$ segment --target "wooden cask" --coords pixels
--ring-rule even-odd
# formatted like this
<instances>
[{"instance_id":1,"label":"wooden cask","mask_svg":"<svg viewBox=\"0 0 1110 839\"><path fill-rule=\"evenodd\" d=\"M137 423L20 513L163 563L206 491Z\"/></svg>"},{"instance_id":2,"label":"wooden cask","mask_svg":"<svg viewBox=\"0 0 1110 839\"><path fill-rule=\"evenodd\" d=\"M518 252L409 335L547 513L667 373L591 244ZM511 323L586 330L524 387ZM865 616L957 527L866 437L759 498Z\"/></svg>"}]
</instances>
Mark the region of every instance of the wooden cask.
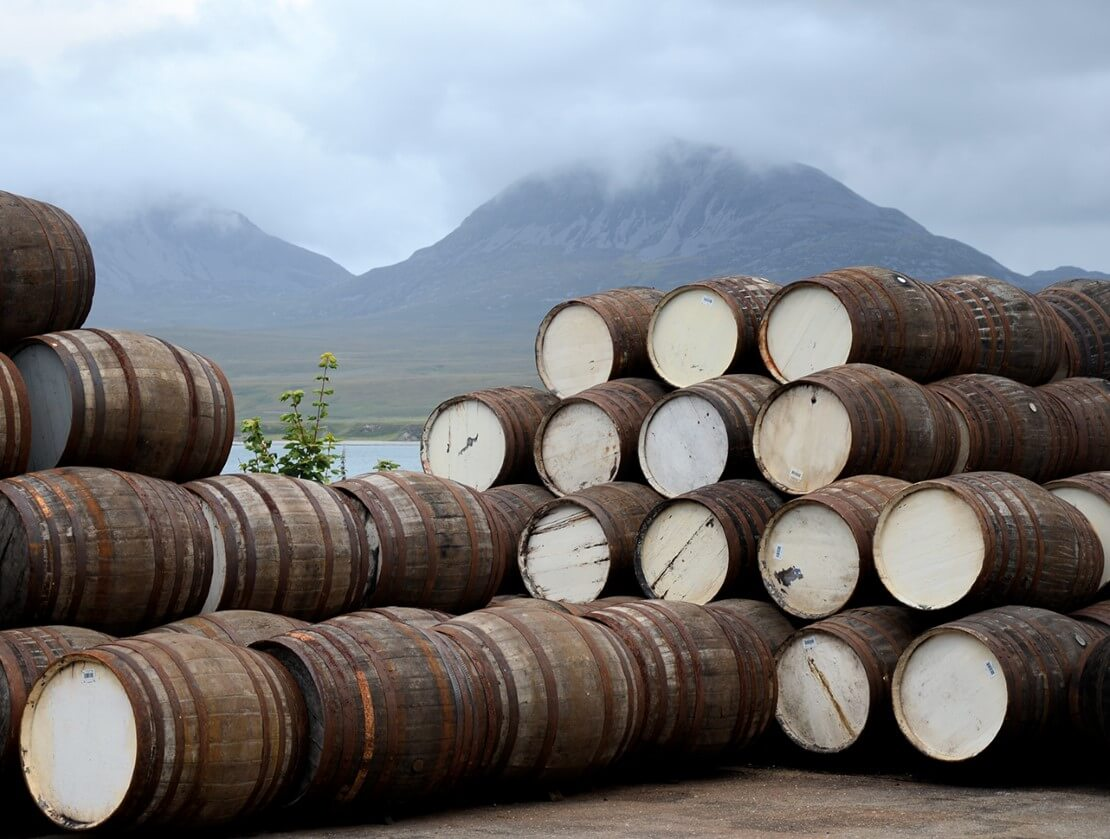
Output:
<instances>
[{"instance_id":1,"label":"wooden cask","mask_svg":"<svg viewBox=\"0 0 1110 839\"><path fill-rule=\"evenodd\" d=\"M761 592L757 568L757 555L760 538L767 523L782 504L782 498L772 489L760 481L732 480L706 486L660 503L645 518L637 538L635 561L636 576L645 594L650 597L704 604L723 596L746 592Z\"/></svg>"},{"instance_id":2,"label":"wooden cask","mask_svg":"<svg viewBox=\"0 0 1110 839\"><path fill-rule=\"evenodd\" d=\"M879 475L861 475L836 482L782 505L766 524L758 553L759 569L765 589L783 610L804 620L818 620L835 614L862 597L884 594L874 570L872 541L880 513L893 496L910 485L904 481Z\"/></svg>"},{"instance_id":3,"label":"wooden cask","mask_svg":"<svg viewBox=\"0 0 1110 839\"><path fill-rule=\"evenodd\" d=\"M86 329L51 333L30 338L12 351L12 358L27 384L34 430L28 468L38 470L59 466L82 465L116 468L177 481L186 481L218 474L226 463L235 431L234 404L230 385L220 368L207 358L154 337L117 330Z\"/></svg>"},{"instance_id":4,"label":"wooden cask","mask_svg":"<svg viewBox=\"0 0 1110 839\"><path fill-rule=\"evenodd\" d=\"M768 481L785 492L803 495L841 478L864 474L879 474L914 481L951 474L958 461L960 450L957 420L944 400L926 388L894 372L866 364L851 364L816 373L783 386L764 404L756 421L753 436L754 458Z\"/></svg>"},{"instance_id":5,"label":"wooden cask","mask_svg":"<svg viewBox=\"0 0 1110 839\"><path fill-rule=\"evenodd\" d=\"M1052 741L1067 733L1069 688L1085 652L1098 636L1082 623L1047 610L1022 606L1006 606L966 617L928 630L910 644L895 669L892 685L893 706L898 725L915 748L935 760L957 762L1009 747L1024 756L1037 744Z\"/></svg>"},{"instance_id":6,"label":"wooden cask","mask_svg":"<svg viewBox=\"0 0 1110 839\"><path fill-rule=\"evenodd\" d=\"M533 449L536 431L545 413L560 401L554 394L531 387L499 387L476 391L454 397L440 404L427 419L421 438L421 462L426 473L449 479L483 490L498 484L536 479Z\"/></svg>"},{"instance_id":7,"label":"wooden cask","mask_svg":"<svg viewBox=\"0 0 1110 839\"><path fill-rule=\"evenodd\" d=\"M1103 550L1090 524L1077 509L1031 481L1001 472L979 472L922 482L905 489L889 501L878 521L873 545L875 565L884 586L896 599L914 608L931 610L956 605L1021 604L1061 610L1079 607L1094 599L1104 572Z\"/></svg>"},{"instance_id":8,"label":"wooden cask","mask_svg":"<svg viewBox=\"0 0 1110 839\"><path fill-rule=\"evenodd\" d=\"M362 602L375 569L363 526L343 496L329 486L280 474L236 474L195 481L185 487L200 499L213 544L213 577L202 611L247 609L271 612L310 621L319 620L353 609Z\"/></svg>"},{"instance_id":9,"label":"wooden cask","mask_svg":"<svg viewBox=\"0 0 1110 839\"><path fill-rule=\"evenodd\" d=\"M0 191L0 288L3 294L0 309L0 348L7 348L20 339L57 330L75 329L83 324L90 310L95 286L95 269L92 251L82 230L68 213L48 203Z\"/></svg>"},{"instance_id":10,"label":"wooden cask","mask_svg":"<svg viewBox=\"0 0 1110 839\"><path fill-rule=\"evenodd\" d=\"M1067 375L1077 377L1110 377L1110 281L1091 279L1073 279L1050 285L1036 295L1051 306L1058 316L1070 341L1071 350Z\"/></svg>"},{"instance_id":11,"label":"wooden cask","mask_svg":"<svg viewBox=\"0 0 1110 839\"><path fill-rule=\"evenodd\" d=\"M0 624L8 626L60 623L91 627L119 634L145 628L199 612L212 579L212 544L199 502L183 488L166 481L118 471L83 466L32 473L0 482Z\"/></svg>"},{"instance_id":12,"label":"wooden cask","mask_svg":"<svg viewBox=\"0 0 1110 839\"><path fill-rule=\"evenodd\" d=\"M543 505L535 512L521 536L518 557L519 570L526 588L534 598L582 603L598 599L604 594L638 592L634 569L637 534L645 518L662 499L649 487L639 484L615 482L590 487L572 495L555 499Z\"/></svg>"},{"instance_id":13,"label":"wooden cask","mask_svg":"<svg viewBox=\"0 0 1110 839\"><path fill-rule=\"evenodd\" d=\"M598 622L545 609L501 607L460 616L434 629L457 643L478 666L483 682L492 685L495 704L486 768L491 775L507 781L555 782L578 779L612 765L640 740L644 716L642 677L630 654L613 632Z\"/></svg>"},{"instance_id":14,"label":"wooden cask","mask_svg":"<svg viewBox=\"0 0 1110 839\"><path fill-rule=\"evenodd\" d=\"M18 764L18 739L24 708L32 687L50 665L66 654L114 641L112 636L79 627L61 626L47 626L0 631L0 777L11 777L7 770Z\"/></svg>"},{"instance_id":15,"label":"wooden cask","mask_svg":"<svg viewBox=\"0 0 1110 839\"><path fill-rule=\"evenodd\" d=\"M751 477L758 473L752 453L752 431L759 410L778 386L767 377L751 374L735 374L708 380L667 394L650 409L641 426L638 442L638 453L641 470L648 483L666 497L672 497L729 478Z\"/></svg>"},{"instance_id":16,"label":"wooden cask","mask_svg":"<svg viewBox=\"0 0 1110 839\"><path fill-rule=\"evenodd\" d=\"M761 367L758 354L759 325L770 299L780 286L762 278L747 276L728 276L709 279L681 286L667 293L655 307L648 327L647 344L650 361L657 375L673 386L684 387L733 372Z\"/></svg>"},{"instance_id":17,"label":"wooden cask","mask_svg":"<svg viewBox=\"0 0 1110 839\"><path fill-rule=\"evenodd\" d=\"M305 747L306 719L304 701L293 679L270 656L213 639L169 633L122 640L57 660L33 689L22 721L21 748L24 776L39 807L56 825L72 830L106 827L151 830L157 825L198 827L231 821L284 801Z\"/></svg>"},{"instance_id":18,"label":"wooden cask","mask_svg":"<svg viewBox=\"0 0 1110 839\"><path fill-rule=\"evenodd\" d=\"M1070 704L1073 723L1087 738L1093 738L1099 751L1110 744L1110 634L1093 642L1087 654L1083 658L1071 688Z\"/></svg>"},{"instance_id":19,"label":"wooden cask","mask_svg":"<svg viewBox=\"0 0 1110 839\"><path fill-rule=\"evenodd\" d=\"M789 382L831 367L852 363L864 363L886 368L916 381L928 381L953 371L959 356L960 323L950 296L925 283L884 268L861 267L838 270L789 284L775 294L768 305L760 327L759 348L768 370L781 382Z\"/></svg>"},{"instance_id":20,"label":"wooden cask","mask_svg":"<svg viewBox=\"0 0 1110 839\"><path fill-rule=\"evenodd\" d=\"M454 615L437 610L414 607L380 607L374 609L362 610L368 613L384 617L389 620L401 623L422 630L430 629L439 624L451 619Z\"/></svg>"},{"instance_id":21,"label":"wooden cask","mask_svg":"<svg viewBox=\"0 0 1110 839\"><path fill-rule=\"evenodd\" d=\"M543 483L556 494L564 495L602 483L619 480L638 480L642 477L637 456L637 445L642 424L652 407L663 397L664 392L660 383L646 379L623 379L604 383L563 400L546 414L536 434L534 453L537 470Z\"/></svg>"},{"instance_id":22,"label":"wooden cask","mask_svg":"<svg viewBox=\"0 0 1110 839\"><path fill-rule=\"evenodd\" d=\"M766 601L740 598L731 598L713 602L706 607L712 611L728 613L732 617L745 623L756 635L769 651L773 658L795 631L793 624L776 606Z\"/></svg>"},{"instance_id":23,"label":"wooden cask","mask_svg":"<svg viewBox=\"0 0 1110 839\"><path fill-rule=\"evenodd\" d=\"M167 633L184 634L213 639L244 647L309 625L304 621L278 614L253 610L225 610L186 618L146 631L143 635Z\"/></svg>"},{"instance_id":24,"label":"wooden cask","mask_svg":"<svg viewBox=\"0 0 1110 839\"><path fill-rule=\"evenodd\" d=\"M648 750L672 758L705 758L748 745L765 731L771 719L775 701L774 658L752 653L760 646L749 627L725 613L719 613L691 603L644 601L592 611L588 617L612 630L632 656L643 677L645 714L641 742Z\"/></svg>"},{"instance_id":25,"label":"wooden cask","mask_svg":"<svg viewBox=\"0 0 1110 839\"><path fill-rule=\"evenodd\" d=\"M1040 395L1057 399L1070 422L1076 443L1074 457L1065 464L1058 476L1063 476L1110 469L1110 382L1102 378L1087 377L1063 379L1036 389Z\"/></svg>"},{"instance_id":26,"label":"wooden cask","mask_svg":"<svg viewBox=\"0 0 1110 839\"><path fill-rule=\"evenodd\" d=\"M274 655L293 676L306 700L309 733L305 764L293 790L293 799L380 806L442 792L463 779L475 778L481 767L488 736L489 697L485 697L478 675L464 654L446 638L369 610L335 618L258 644L256 648Z\"/></svg>"},{"instance_id":27,"label":"wooden cask","mask_svg":"<svg viewBox=\"0 0 1110 839\"><path fill-rule=\"evenodd\" d=\"M961 453L954 472L1005 471L1040 482L1066 474L1075 460L1078 446L1077 430L1069 414L1056 398L1040 389L997 376L978 374L965 374L947 378L927 386L931 392L943 398L951 407L959 425Z\"/></svg>"},{"instance_id":28,"label":"wooden cask","mask_svg":"<svg viewBox=\"0 0 1110 839\"><path fill-rule=\"evenodd\" d=\"M537 371L544 385L562 399L612 379L653 375L647 349L647 330L653 311L663 295L661 291L645 287L625 287L565 301L551 309L540 324L535 345Z\"/></svg>"},{"instance_id":29,"label":"wooden cask","mask_svg":"<svg viewBox=\"0 0 1110 839\"><path fill-rule=\"evenodd\" d=\"M1048 483L1044 486L1054 495L1076 508L1092 527L1103 549L1104 567L1099 587L1105 587L1110 581L1110 470L1077 475Z\"/></svg>"},{"instance_id":30,"label":"wooden cask","mask_svg":"<svg viewBox=\"0 0 1110 839\"><path fill-rule=\"evenodd\" d=\"M776 718L784 733L801 748L816 753L837 753L855 745L867 733L882 732L886 722L893 723L890 713L890 681L900 656L915 637L917 626L911 610L896 606L876 606L852 609L808 625L796 633L779 653L777 661L778 699Z\"/></svg>"},{"instance_id":31,"label":"wooden cask","mask_svg":"<svg viewBox=\"0 0 1110 839\"><path fill-rule=\"evenodd\" d=\"M584 617L594 612L614 606L646 602L644 597L633 595L613 595L584 603L578 603L564 602L560 604L568 614Z\"/></svg>"},{"instance_id":32,"label":"wooden cask","mask_svg":"<svg viewBox=\"0 0 1110 839\"><path fill-rule=\"evenodd\" d=\"M354 509L364 525L372 557L376 557L377 577L372 576L365 606L411 606L436 609L457 614L484 606L499 589L504 573L505 556L477 491L453 481L412 472L396 471L361 475L332 485L355 501Z\"/></svg>"},{"instance_id":33,"label":"wooden cask","mask_svg":"<svg viewBox=\"0 0 1110 839\"><path fill-rule=\"evenodd\" d=\"M961 321L961 351L956 367L960 372L991 374L1033 385L1042 384L1068 368L1067 344L1063 326L1054 310L1046 301L1002 280L976 275L964 275L947 278L935 284L934 288L948 294Z\"/></svg>"},{"instance_id":34,"label":"wooden cask","mask_svg":"<svg viewBox=\"0 0 1110 839\"><path fill-rule=\"evenodd\" d=\"M543 486L525 484L508 484L487 490L479 496L486 509L491 528L494 532L505 569L499 592L505 594L517 594L526 591L520 575L517 560L517 555L520 538L528 522L539 507L556 496Z\"/></svg>"},{"instance_id":35,"label":"wooden cask","mask_svg":"<svg viewBox=\"0 0 1110 839\"><path fill-rule=\"evenodd\" d=\"M1110 633L1110 600L1102 600L1070 613L1070 617L1088 624L1101 628Z\"/></svg>"},{"instance_id":36,"label":"wooden cask","mask_svg":"<svg viewBox=\"0 0 1110 839\"><path fill-rule=\"evenodd\" d=\"M6 355L0 354L0 478L21 474L27 471L32 442L31 416L30 401L22 376L13 362Z\"/></svg>"}]
</instances>

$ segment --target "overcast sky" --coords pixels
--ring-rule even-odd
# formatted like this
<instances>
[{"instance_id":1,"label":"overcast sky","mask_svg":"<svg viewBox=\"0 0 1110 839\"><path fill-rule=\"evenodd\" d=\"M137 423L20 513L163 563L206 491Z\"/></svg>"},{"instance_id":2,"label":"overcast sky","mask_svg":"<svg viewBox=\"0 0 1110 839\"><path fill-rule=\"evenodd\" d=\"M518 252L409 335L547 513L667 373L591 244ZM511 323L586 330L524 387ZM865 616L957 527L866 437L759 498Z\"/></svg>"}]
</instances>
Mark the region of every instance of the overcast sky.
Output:
<instances>
[{"instance_id":1,"label":"overcast sky","mask_svg":"<svg viewBox=\"0 0 1110 839\"><path fill-rule=\"evenodd\" d=\"M194 196L244 213L268 232L325 253L355 272L400 260L449 232L476 206L519 177L588 156L630 164L672 137L727 146L748 159L804 162L819 167L876 203L901 209L936 233L961 239L1023 273L1067 263L1110 272L1110 4L1099 2L742 2L621 0L484 2L326 2L199 0L0 0L0 188L60 202L82 219L123 211L169 194Z\"/></svg>"}]
</instances>

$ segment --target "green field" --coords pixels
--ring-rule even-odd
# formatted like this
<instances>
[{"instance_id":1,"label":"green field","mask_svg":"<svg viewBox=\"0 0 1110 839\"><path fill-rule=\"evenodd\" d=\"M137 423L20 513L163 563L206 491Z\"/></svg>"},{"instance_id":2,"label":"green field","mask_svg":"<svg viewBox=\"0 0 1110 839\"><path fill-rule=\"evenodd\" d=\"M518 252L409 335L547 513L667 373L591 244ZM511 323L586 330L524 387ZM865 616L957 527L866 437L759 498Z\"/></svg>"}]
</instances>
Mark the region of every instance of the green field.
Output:
<instances>
[{"instance_id":1,"label":"green field","mask_svg":"<svg viewBox=\"0 0 1110 839\"><path fill-rule=\"evenodd\" d=\"M232 331L171 328L146 330L212 358L227 373L235 393L237 418L259 416L271 434L279 428L278 418L283 409L277 398L286 389L311 389L319 355L328 350L336 355L341 366L335 376L329 428L340 438L396 439L413 433L435 406L448 397L479 388L510 384L539 386L533 355L534 330L517 327L493 330L483 325L461 323L447 328L397 322L338 322L280 331Z\"/></svg>"}]
</instances>

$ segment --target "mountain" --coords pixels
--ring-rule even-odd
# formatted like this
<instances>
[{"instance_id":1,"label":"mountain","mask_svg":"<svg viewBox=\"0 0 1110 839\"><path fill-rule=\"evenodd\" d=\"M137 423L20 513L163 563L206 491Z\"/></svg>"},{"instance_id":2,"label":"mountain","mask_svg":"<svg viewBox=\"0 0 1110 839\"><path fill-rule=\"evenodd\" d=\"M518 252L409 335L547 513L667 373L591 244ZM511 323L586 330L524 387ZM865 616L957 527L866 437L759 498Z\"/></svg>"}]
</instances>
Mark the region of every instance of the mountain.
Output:
<instances>
[{"instance_id":1,"label":"mountain","mask_svg":"<svg viewBox=\"0 0 1110 839\"><path fill-rule=\"evenodd\" d=\"M1062 266L1054 269L1035 272L1027 278L1028 285L1038 289L1061 281L1076 278L1110 280L1110 274L1094 271L1089 271L1085 269L1073 266Z\"/></svg>"},{"instance_id":2,"label":"mountain","mask_svg":"<svg viewBox=\"0 0 1110 839\"><path fill-rule=\"evenodd\" d=\"M118 220L83 225L92 247L97 271L97 287L89 323L142 329L153 323L162 326L188 325L221 328L264 327L288 318L292 300L303 299L303 292L351 280L352 275L332 260L263 232L241 213L180 201L167 203Z\"/></svg>"}]
</instances>

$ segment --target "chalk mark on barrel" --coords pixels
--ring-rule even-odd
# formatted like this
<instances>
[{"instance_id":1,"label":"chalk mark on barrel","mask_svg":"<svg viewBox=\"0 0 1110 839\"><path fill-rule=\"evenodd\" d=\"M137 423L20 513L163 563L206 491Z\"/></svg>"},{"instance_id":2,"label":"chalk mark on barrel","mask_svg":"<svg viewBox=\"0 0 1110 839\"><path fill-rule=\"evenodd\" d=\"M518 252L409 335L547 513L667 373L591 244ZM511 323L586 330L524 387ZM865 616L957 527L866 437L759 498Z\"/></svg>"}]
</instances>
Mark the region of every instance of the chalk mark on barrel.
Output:
<instances>
[{"instance_id":1,"label":"chalk mark on barrel","mask_svg":"<svg viewBox=\"0 0 1110 839\"><path fill-rule=\"evenodd\" d=\"M465 452L473 445L478 441L478 435L474 435L473 437L467 437L467 441L465 445L456 453L460 456Z\"/></svg>"},{"instance_id":2,"label":"chalk mark on barrel","mask_svg":"<svg viewBox=\"0 0 1110 839\"><path fill-rule=\"evenodd\" d=\"M804 576L800 568L796 566L791 567L775 572L774 575L782 587L787 588L794 582L803 578Z\"/></svg>"},{"instance_id":3,"label":"chalk mark on barrel","mask_svg":"<svg viewBox=\"0 0 1110 839\"><path fill-rule=\"evenodd\" d=\"M812 657L806 656L807 663L811 672L815 675L832 704L840 722L849 735L854 738L858 735L854 730L839 703L833 694L827 681L824 675L816 665Z\"/></svg>"}]
</instances>

